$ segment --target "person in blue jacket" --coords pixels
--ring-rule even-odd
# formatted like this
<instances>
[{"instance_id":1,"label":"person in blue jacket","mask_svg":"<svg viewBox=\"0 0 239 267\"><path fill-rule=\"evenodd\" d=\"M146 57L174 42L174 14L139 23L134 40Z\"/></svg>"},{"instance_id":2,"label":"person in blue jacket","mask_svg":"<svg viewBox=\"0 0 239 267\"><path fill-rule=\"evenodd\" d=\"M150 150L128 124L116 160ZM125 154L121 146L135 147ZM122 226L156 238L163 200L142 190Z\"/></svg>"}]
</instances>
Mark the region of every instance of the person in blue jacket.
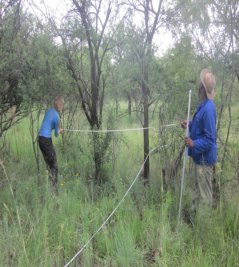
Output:
<instances>
[{"instance_id":1,"label":"person in blue jacket","mask_svg":"<svg viewBox=\"0 0 239 267\"><path fill-rule=\"evenodd\" d=\"M43 155L45 161L48 167L49 173L49 178L54 189L57 194L58 169L56 153L53 145L52 138L52 131L54 130L55 135L57 138L62 131L62 129L60 126L60 121L59 112L63 111L64 105L64 98L61 96L57 96L54 101L54 108L51 108L47 110L44 116L38 135L38 140L40 149Z\"/></svg>"},{"instance_id":2,"label":"person in blue jacket","mask_svg":"<svg viewBox=\"0 0 239 267\"><path fill-rule=\"evenodd\" d=\"M200 203L206 203L210 208L213 203L213 187L212 183L213 177L213 167L217 160L216 127L216 110L214 101L216 82L215 77L211 71L207 69L203 69L200 74L200 82L198 91L199 103L192 119L189 123L189 137L185 137L185 144L188 148L188 154L193 160L194 165L192 205L191 212L195 213ZM188 122L185 120L181 122L182 128L186 128Z\"/></svg>"}]
</instances>

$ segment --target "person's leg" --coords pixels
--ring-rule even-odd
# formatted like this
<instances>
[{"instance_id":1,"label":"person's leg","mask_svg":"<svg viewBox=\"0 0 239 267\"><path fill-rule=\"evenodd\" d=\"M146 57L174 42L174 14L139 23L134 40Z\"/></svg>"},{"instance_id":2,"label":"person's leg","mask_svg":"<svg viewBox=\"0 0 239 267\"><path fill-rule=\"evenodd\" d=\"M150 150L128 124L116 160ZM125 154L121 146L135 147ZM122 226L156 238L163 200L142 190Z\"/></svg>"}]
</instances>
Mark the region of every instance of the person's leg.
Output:
<instances>
[{"instance_id":1,"label":"person's leg","mask_svg":"<svg viewBox=\"0 0 239 267\"><path fill-rule=\"evenodd\" d=\"M58 167L56 154L53 144L52 145L51 150L52 154L50 155L52 155L51 159L49 163L50 173L50 179L52 183L52 185L56 193L58 193L58 189L57 185L58 181Z\"/></svg>"},{"instance_id":2,"label":"person's leg","mask_svg":"<svg viewBox=\"0 0 239 267\"><path fill-rule=\"evenodd\" d=\"M38 140L39 146L43 156L45 163L46 163L48 168L49 168L49 162L48 164L50 153L49 148L51 145L51 139L49 138L47 138L39 136Z\"/></svg>"},{"instance_id":3,"label":"person's leg","mask_svg":"<svg viewBox=\"0 0 239 267\"><path fill-rule=\"evenodd\" d=\"M48 167L49 171L49 178L55 191L57 192L57 186L58 170L56 153L51 138L39 137L39 146L41 150L45 161Z\"/></svg>"},{"instance_id":4,"label":"person's leg","mask_svg":"<svg viewBox=\"0 0 239 267\"><path fill-rule=\"evenodd\" d=\"M193 169L192 186L192 198L191 213L194 214L196 213L196 211L198 208L200 200L200 193L198 181L199 180L198 177L197 166L194 162L193 164Z\"/></svg>"},{"instance_id":5,"label":"person's leg","mask_svg":"<svg viewBox=\"0 0 239 267\"><path fill-rule=\"evenodd\" d=\"M198 186L200 192L200 196L202 204L206 204L209 208L211 208L213 203L213 188L212 184L213 174L213 168L212 166L204 165L196 165L196 169Z\"/></svg>"}]
</instances>

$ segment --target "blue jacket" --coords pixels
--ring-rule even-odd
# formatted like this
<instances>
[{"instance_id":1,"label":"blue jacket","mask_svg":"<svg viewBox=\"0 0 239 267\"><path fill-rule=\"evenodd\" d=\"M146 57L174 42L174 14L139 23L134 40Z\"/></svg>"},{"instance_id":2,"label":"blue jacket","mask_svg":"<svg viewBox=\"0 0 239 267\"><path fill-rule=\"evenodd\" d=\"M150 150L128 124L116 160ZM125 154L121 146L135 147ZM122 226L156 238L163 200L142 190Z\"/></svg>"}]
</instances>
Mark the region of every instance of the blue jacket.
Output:
<instances>
[{"instance_id":1,"label":"blue jacket","mask_svg":"<svg viewBox=\"0 0 239 267\"><path fill-rule=\"evenodd\" d=\"M46 111L41 127L39 131L39 136L48 137L46 138L51 138L51 134L52 130L55 130L55 136L57 137L59 133L58 131L59 127L59 124L60 120L58 112L53 108L51 108Z\"/></svg>"},{"instance_id":2,"label":"blue jacket","mask_svg":"<svg viewBox=\"0 0 239 267\"><path fill-rule=\"evenodd\" d=\"M217 159L216 131L216 112L215 105L213 100L206 99L199 104L195 113L192 120L189 125L190 137L193 141L194 145L193 147L188 149L188 153L196 164L205 165L214 165Z\"/></svg>"}]
</instances>

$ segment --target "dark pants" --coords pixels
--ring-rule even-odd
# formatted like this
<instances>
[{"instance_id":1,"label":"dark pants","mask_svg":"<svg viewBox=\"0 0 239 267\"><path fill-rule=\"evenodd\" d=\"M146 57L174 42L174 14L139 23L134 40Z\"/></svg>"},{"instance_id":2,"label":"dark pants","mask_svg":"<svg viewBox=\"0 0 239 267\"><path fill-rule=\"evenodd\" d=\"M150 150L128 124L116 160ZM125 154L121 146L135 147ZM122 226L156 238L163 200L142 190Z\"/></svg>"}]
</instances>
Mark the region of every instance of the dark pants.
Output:
<instances>
[{"instance_id":1,"label":"dark pants","mask_svg":"<svg viewBox=\"0 0 239 267\"><path fill-rule=\"evenodd\" d=\"M49 178L55 190L57 190L58 172L57 159L55 150L51 138L47 138L45 137L39 136L38 143L39 141L39 146L42 153L45 161L49 169Z\"/></svg>"}]
</instances>

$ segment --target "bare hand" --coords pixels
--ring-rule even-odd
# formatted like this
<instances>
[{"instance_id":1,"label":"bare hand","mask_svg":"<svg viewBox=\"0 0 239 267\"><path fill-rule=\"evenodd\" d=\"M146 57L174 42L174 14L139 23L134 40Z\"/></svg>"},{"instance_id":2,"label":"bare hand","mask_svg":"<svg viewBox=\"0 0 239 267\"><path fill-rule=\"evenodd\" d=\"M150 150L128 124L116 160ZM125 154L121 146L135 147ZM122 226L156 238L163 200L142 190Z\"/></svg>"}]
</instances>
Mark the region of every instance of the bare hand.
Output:
<instances>
[{"instance_id":1,"label":"bare hand","mask_svg":"<svg viewBox=\"0 0 239 267\"><path fill-rule=\"evenodd\" d=\"M63 131L63 129L61 128L59 128L58 132L60 135Z\"/></svg>"},{"instance_id":2,"label":"bare hand","mask_svg":"<svg viewBox=\"0 0 239 267\"><path fill-rule=\"evenodd\" d=\"M180 123L181 127L184 129L186 129L188 124L187 120L182 120Z\"/></svg>"},{"instance_id":3,"label":"bare hand","mask_svg":"<svg viewBox=\"0 0 239 267\"><path fill-rule=\"evenodd\" d=\"M194 145L193 141L190 137L186 137L185 140L185 145L188 147L192 148Z\"/></svg>"}]
</instances>

